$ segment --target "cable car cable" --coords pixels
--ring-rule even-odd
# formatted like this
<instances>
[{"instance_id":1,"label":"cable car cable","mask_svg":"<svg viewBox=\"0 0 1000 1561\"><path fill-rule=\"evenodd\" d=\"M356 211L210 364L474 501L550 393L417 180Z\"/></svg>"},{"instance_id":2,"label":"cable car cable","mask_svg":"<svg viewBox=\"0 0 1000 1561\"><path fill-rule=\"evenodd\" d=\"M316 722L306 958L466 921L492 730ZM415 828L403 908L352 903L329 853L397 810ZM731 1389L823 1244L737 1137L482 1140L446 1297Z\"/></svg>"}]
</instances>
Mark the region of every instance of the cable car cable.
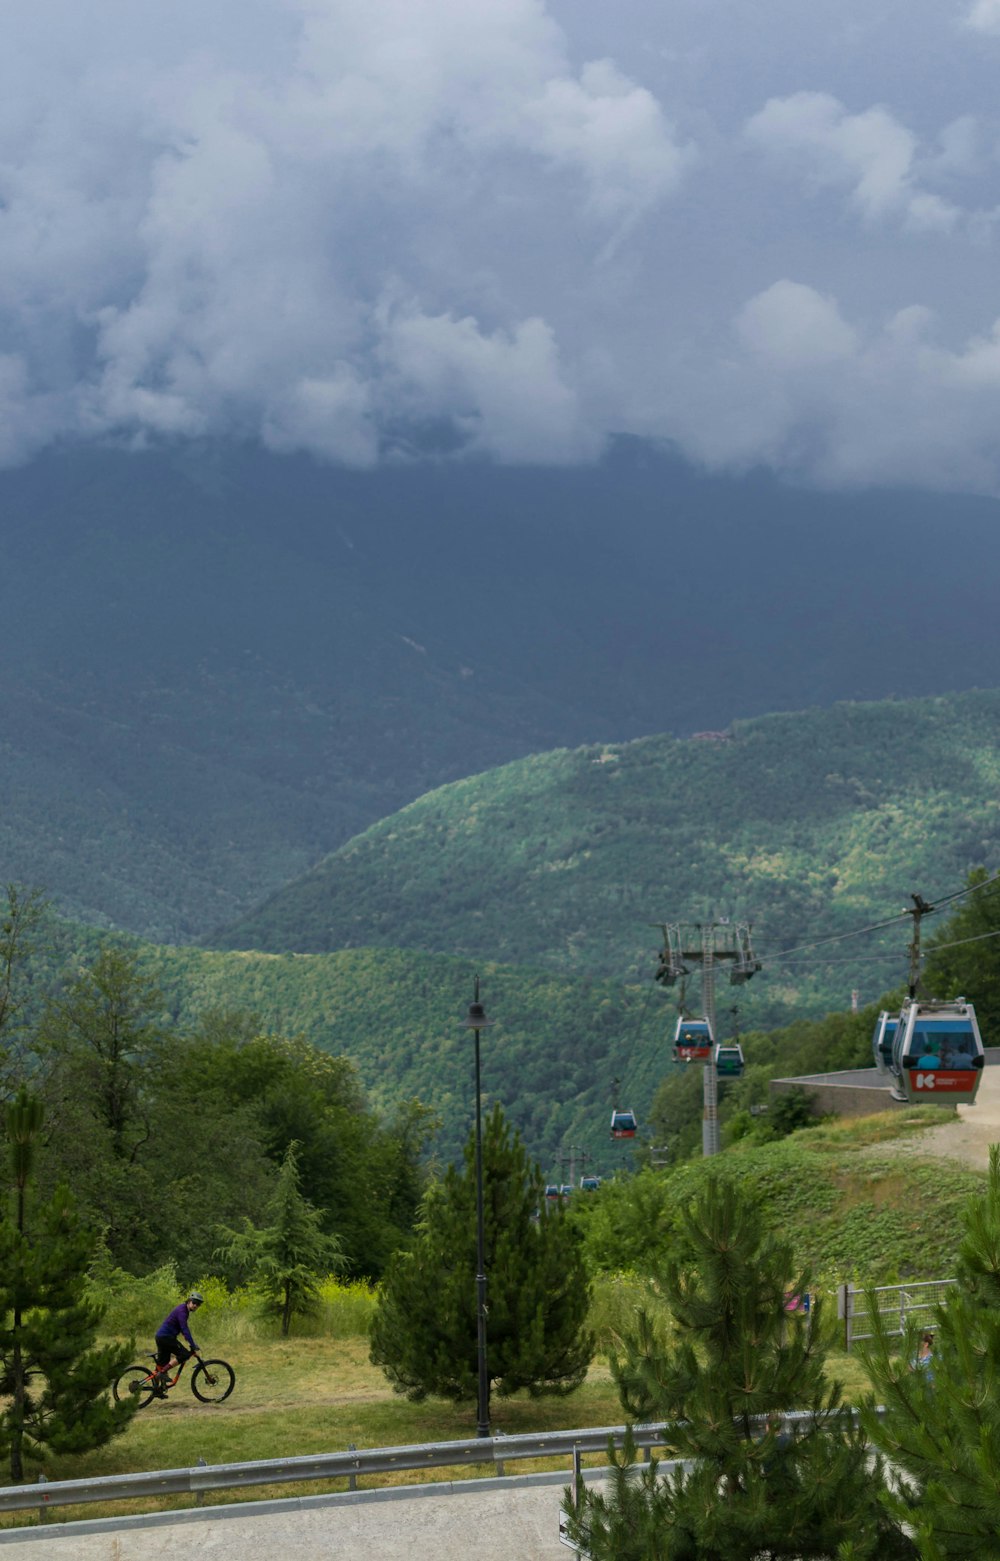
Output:
<instances>
[{"instance_id":1,"label":"cable car cable","mask_svg":"<svg viewBox=\"0 0 1000 1561\"><path fill-rule=\"evenodd\" d=\"M890 928L914 913L908 909L879 922L796 946L780 954L762 957L762 965L786 960L787 956L853 937ZM927 912L936 911L941 907L1000 882L1000 871L981 882L935 898Z\"/></svg>"}]
</instances>

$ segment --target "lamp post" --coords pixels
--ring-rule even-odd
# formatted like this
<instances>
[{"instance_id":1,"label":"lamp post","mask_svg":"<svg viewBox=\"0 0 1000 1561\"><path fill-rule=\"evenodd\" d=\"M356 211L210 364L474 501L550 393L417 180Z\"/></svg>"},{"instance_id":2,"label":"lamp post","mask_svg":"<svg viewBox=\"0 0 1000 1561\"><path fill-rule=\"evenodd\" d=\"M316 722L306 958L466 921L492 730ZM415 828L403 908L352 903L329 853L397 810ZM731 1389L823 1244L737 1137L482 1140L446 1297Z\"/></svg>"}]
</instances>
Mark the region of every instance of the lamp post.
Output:
<instances>
[{"instance_id":1,"label":"lamp post","mask_svg":"<svg viewBox=\"0 0 1000 1561\"><path fill-rule=\"evenodd\" d=\"M487 1366L485 1243L482 1150L480 1048L480 1031L490 1024L479 998L479 977L475 976L474 999L469 1008L466 1026L474 1031L475 1073L475 1163L477 1230L477 1272L476 1277L478 1376L478 1413L477 1436L490 1437L489 1412L489 1386Z\"/></svg>"}]
</instances>

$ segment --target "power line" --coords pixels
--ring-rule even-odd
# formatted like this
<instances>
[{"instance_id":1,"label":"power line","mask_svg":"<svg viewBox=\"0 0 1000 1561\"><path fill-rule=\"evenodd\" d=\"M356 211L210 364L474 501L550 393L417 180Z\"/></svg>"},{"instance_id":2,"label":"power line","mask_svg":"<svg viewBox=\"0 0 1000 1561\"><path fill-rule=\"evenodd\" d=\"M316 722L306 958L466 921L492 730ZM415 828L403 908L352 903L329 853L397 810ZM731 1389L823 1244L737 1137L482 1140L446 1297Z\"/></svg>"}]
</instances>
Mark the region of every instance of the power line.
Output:
<instances>
[{"instance_id":1,"label":"power line","mask_svg":"<svg viewBox=\"0 0 1000 1561\"><path fill-rule=\"evenodd\" d=\"M930 952L934 954L940 951L951 949L994 938L1000 937L1000 928L990 932L943 944L936 944Z\"/></svg>"},{"instance_id":2,"label":"power line","mask_svg":"<svg viewBox=\"0 0 1000 1561\"><path fill-rule=\"evenodd\" d=\"M837 942L890 928L913 914L910 910L904 910L897 915L878 922L796 946L781 954L766 956L762 959L762 964L787 963L789 956ZM979 883L965 887L934 899L930 910L936 911L942 907L1000 882L1000 871Z\"/></svg>"}]
</instances>

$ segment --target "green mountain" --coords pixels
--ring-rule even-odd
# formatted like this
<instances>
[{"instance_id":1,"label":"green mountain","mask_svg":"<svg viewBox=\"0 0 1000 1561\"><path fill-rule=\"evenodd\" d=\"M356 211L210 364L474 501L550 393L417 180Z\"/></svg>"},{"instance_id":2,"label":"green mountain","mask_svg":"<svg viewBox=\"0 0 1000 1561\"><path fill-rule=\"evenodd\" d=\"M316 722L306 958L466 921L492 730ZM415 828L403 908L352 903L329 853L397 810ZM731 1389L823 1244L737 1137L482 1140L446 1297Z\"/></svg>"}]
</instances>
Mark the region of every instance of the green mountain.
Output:
<instances>
[{"instance_id":1,"label":"green mountain","mask_svg":"<svg viewBox=\"0 0 1000 1561\"><path fill-rule=\"evenodd\" d=\"M764 969L739 995L744 1026L769 1027L848 1006L856 989L865 1003L904 980L910 920L901 914L915 890L930 899L961 887L971 866L1000 861L1000 693L992 691L924 700L854 704L735 722L723 740L662 737L541 754L436 790L364 832L214 941L222 947L304 952L371 947L421 950L586 976L633 980L653 973L660 922L694 923L717 917L748 918ZM862 937L812 946L893 917L892 926Z\"/></svg>"},{"instance_id":2,"label":"green mountain","mask_svg":"<svg viewBox=\"0 0 1000 1561\"><path fill-rule=\"evenodd\" d=\"M852 698L941 693L976 680L1000 685L1000 644L992 629L1000 546L995 501L968 496L804 493L760 475L711 478L636 440L621 443L592 469L540 470L427 460L353 473L238 445L205 444L146 451L70 450L0 473L0 615L5 629L0 701L0 879L43 884L66 915L164 940L193 941L236 919L360 831L440 784L554 747L724 726L734 718Z\"/></svg>"}]
</instances>

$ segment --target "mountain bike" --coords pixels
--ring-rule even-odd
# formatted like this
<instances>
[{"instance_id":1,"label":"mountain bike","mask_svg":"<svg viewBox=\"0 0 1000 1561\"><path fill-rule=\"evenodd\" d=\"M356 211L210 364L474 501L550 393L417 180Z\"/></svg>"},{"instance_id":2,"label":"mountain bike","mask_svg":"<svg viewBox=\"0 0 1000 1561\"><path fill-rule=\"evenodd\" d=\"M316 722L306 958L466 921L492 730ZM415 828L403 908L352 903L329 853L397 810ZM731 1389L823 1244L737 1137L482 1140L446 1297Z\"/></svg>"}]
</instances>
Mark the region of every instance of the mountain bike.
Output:
<instances>
[{"instance_id":1,"label":"mountain bike","mask_svg":"<svg viewBox=\"0 0 1000 1561\"><path fill-rule=\"evenodd\" d=\"M169 1375L170 1367L158 1373L155 1367L137 1364L127 1367L113 1384L113 1397L119 1401L137 1400L137 1408L144 1408L156 1397L165 1397L169 1390L177 1386L184 1371L184 1363L174 1362L175 1371L173 1377ZM216 1359L206 1360L196 1354L192 1358L198 1361L189 1379L194 1397L204 1403L220 1403L228 1398L235 1384L235 1371L227 1361ZM155 1354L150 1353L149 1359L155 1363Z\"/></svg>"}]
</instances>

